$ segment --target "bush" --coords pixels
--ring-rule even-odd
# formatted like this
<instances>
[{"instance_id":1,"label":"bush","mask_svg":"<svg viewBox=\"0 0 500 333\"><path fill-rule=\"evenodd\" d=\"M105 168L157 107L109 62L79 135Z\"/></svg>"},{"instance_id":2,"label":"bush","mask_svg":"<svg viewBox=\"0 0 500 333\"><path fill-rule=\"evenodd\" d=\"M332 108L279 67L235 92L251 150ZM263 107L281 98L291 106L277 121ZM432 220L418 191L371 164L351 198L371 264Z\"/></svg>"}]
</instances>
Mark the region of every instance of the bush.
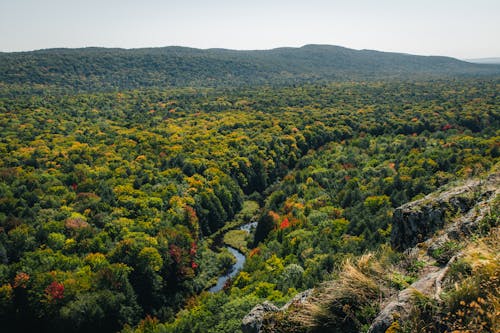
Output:
<instances>
[{"instance_id":1,"label":"bush","mask_svg":"<svg viewBox=\"0 0 500 333\"><path fill-rule=\"evenodd\" d=\"M230 272L232 268L232 267L236 262L236 258L226 249L224 249L219 255L218 253L217 260L219 269L226 274Z\"/></svg>"}]
</instances>

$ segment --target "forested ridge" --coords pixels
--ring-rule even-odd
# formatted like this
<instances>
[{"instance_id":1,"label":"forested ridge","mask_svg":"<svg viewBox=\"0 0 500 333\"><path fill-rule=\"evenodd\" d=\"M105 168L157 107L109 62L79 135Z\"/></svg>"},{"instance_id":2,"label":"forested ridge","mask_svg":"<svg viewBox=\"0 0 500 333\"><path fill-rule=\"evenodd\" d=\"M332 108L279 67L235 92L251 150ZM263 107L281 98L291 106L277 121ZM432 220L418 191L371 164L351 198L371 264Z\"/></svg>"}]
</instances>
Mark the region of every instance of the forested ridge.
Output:
<instances>
[{"instance_id":1,"label":"forested ridge","mask_svg":"<svg viewBox=\"0 0 500 333\"><path fill-rule=\"evenodd\" d=\"M393 208L457 179L479 176L497 165L500 155L499 79L468 79L457 80L338 83L309 84L271 87L147 89L64 94L52 87L43 87L44 94L23 95L15 88L4 84L0 107L0 322L5 331L76 332L239 332L242 317L256 304L266 299L283 304L299 291L312 287L331 277L345 258L378 248L389 240ZM254 234L238 241L248 252L244 269L217 294L205 292L231 264L232 258L213 235L251 220L259 222Z\"/></svg>"},{"instance_id":2,"label":"forested ridge","mask_svg":"<svg viewBox=\"0 0 500 333\"><path fill-rule=\"evenodd\" d=\"M330 45L308 45L298 48L280 48L268 50L243 51L219 49L197 49L182 47L131 49L86 48L78 49L51 49L26 52L0 53L0 95L18 93L31 94L35 93L42 94L49 88L60 93L77 92L115 91L126 89L178 87L237 87L267 85L286 85L337 81L392 80L403 78L407 80L422 80L478 76L493 77L500 73L500 65L473 64L448 57L432 56L423 56L367 50L356 50Z\"/></svg>"}]
</instances>

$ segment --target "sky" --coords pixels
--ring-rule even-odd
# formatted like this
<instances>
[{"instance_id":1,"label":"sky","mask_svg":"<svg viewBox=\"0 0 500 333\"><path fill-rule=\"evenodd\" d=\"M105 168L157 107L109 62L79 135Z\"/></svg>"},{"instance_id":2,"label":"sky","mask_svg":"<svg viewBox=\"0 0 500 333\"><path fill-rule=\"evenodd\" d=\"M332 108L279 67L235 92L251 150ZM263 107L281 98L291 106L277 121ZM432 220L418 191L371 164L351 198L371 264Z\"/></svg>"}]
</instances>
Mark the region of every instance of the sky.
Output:
<instances>
[{"instance_id":1,"label":"sky","mask_svg":"<svg viewBox=\"0 0 500 333\"><path fill-rule=\"evenodd\" d=\"M500 57L500 0L301 0L178 0L0 0L0 51L7 52L59 47L85 47L92 46L134 48L176 45L200 48L263 49L287 46L301 46L307 44L332 44L357 49L371 49L425 55L444 55L464 59L490 57Z\"/></svg>"}]
</instances>

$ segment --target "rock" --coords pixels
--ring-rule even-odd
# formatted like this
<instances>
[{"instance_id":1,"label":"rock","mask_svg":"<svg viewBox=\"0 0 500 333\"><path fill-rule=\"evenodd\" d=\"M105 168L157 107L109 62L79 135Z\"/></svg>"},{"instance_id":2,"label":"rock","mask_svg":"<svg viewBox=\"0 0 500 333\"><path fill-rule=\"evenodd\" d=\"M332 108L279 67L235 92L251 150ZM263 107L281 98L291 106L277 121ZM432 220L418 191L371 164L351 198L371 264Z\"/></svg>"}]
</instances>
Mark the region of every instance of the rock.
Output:
<instances>
[{"instance_id":1,"label":"rock","mask_svg":"<svg viewBox=\"0 0 500 333\"><path fill-rule=\"evenodd\" d=\"M279 308L273 304L267 301L264 302L264 303L256 305L243 319L241 328L244 333L259 333L263 323L264 318L266 314L279 311Z\"/></svg>"},{"instance_id":2,"label":"rock","mask_svg":"<svg viewBox=\"0 0 500 333\"><path fill-rule=\"evenodd\" d=\"M300 293L295 296L287 303L283 307L279 308L273 304L267 301L261 304L256 305L243 319L241 328L242 328L243 333L259 333L263 325L266 315L277 312L282 312L287 310L290 306L294 305L298 305L303 303L307 301L309 297L312 293L313 289L309 289Z\"/></svg>"},{"instance_id":3,"label":"rock","mask_svg":"<svg viewBox=\"0 0 500 333\"><path fill-rule=\"evenodd\" d=\"M413 247L429 238L438 230L442 229L448 221L448 218L460 214L464 215L468 212L480 201L496 192L499 183L500 175L497 173L490 175L486 181L471 180L462 185L443 191L437 193L433 193L419 200L408 203L399 207L394 211L391 238L391 244L394 249L401 251ZM473 225L464 224L463 227L473 228ZM450 235L450 238L457 238L457 235Z\"/></svg>"},{"instance_id":4,"label":"rock","mask_svg":"<svg viewBox=\"0 0 500 333\"><path fill-rule=\"evenodd\" d=\"M400 303L399 301L392 301L381 311L377 317L372 323L371 327L369 328L368 333L385 333L388 327L392 324L395 319L394 314L398 314L403 313L408 311L403 307L404 303Z\"/></svg>"},{"instance_id":5,"label":"rock","mask_svg":"<svg viewBox=\"0 0 500 333\"><path fill-rule=\"evenodd\" d=\"M471 181L463 186L457 187L437 195L431 195L421 200L409 203L398 208L394 218L393 233L390 238L393 247L406 249L421 242L426 238L422 245L428 249L426 253L430 254L438 249L451 240L459 242L468 236L477 229L479 224L489 212L489 205L500 193L500 175L497 173L489 176L485 182ZM372 323L368 333L384 333L395 320L402 322L408 319L413 303L412 299L415 292L423 294L440 301L441 283L451 265L461 253L458 253L446 259L447 263L444 267L435 267L430 261L421 275L410 287L398 293L397 297L383 308ZM443 216L448 212L461 212L461 216L456 216L451 223L446 226L437 237L429 237L439 228L445 223ZM417 247L411 250L419 252ZM412 237L416 239L412 241Z\"/></svg>"},{"instance_id":6,"label":"rock","mask_svg":"<svg viewBox=\"0 0 500 333\"><path fill-rule=\"evenodd\" d=\"M309 289L295 295L289 302L287 302L282 308L278 309L281 311L285 311L292 305L298 305L302 304L308 300L308 299L311 295L313 291L313 289Z\"/></svg>"},{"instance_id":7,"label":"rock","mask_svg":"<svg viewBox=\"0 0 500 333\"><path fill-rule=\"evenodd\" d=\"M433 266L428 266L422 277L415 282L408 288L405 289L398 293L397 297L384 307L373 321L367 333L384 333L396 319L401 322L407 320L413 305L413 298L415 293L423 294L431 298L435 296L436 291L436 287L440 280L448 269L448 266L441 268Z\"/></svg>"},{"instance_id":8,"label":"rock","mask_svg":"<svg viewBox=\"0 0 500 333\"><path fill-rule=\"evenodd\" d=\"M427 235L443 226L444 222L444 213L440 208L422 207L418 211L414 207L400 207L395 210L393 217L393 227L391 235L391 244L394 249L399 250L404 250L414 246L425 239Z\"/></svg>"},{"instance_id":9,"label":"rock","mask_svg":"<svg viewBox=\"0 0 500 333\"><path fill-rule=\"evenodd\" d=\"M441 285L451 265L461 254L458 246L457 253L450 253L451 257L446 259L440 267L436 266L436 260L429 256L450 242L460 243L478 229L482 220L490 213L490 205L500 194L500 172L491 175L485 180L471 180L462 185L431 194L422 199L403 205L395 210L391 238L391 245L398 250L406 250L407 255L416 255L427 264L420 272L418 279L409 287L399 292L393 297L387 300L377 316L372 322L368 333L384 333L396 319L401 323L407 320L413 307L415 293L421 294L439 301L442 289ZM272 314L281 311L290 311L291 306L316 301L312 296L313 290L308 290L297 295L280 309L268 302L256 306L243 320L242 329L244 333L259 333L264 325L272 321Z\"/></svg>"},{"instance_id":10,"label":"rock","mask_svg":"<svg viewBox=\"0 0 500 333\"><path fill-rule=\"evenodd\" d=\"M441 274L442 269L435 268L424 276L425 277L417 281L408 288L400 292L395 300L392 301L382 309L369 328L368 333L384 333L397 317L397 320L406 319L410 313L413 304L412 300L415 292L433 296L434 293L436 280Z\"/></svg>"}]
</instances>

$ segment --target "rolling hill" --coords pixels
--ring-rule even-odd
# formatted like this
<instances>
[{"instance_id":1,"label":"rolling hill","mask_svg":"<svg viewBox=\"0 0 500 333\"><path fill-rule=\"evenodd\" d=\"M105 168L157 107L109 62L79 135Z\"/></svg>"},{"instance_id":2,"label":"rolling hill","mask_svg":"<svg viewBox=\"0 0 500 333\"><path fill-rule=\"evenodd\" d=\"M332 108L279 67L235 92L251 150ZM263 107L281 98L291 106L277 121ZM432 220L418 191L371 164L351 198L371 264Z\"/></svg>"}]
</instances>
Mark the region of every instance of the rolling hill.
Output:
<instances>
[{"instance_id":1,"label":"rolling hill","mask_svg":"<svg viewBox=\"0 0 500 333\"><path fill-rule=\"evenodd\" d=\"M267 84L289 84L307 82L357 80L400 79L416 79L473 76L494 76L500 74L500 65L474 64L448 57L432 56L421 56L365 50L354 50L338 46L324 45L307 45L299 48L279 48L268 50L241 51L222 49L198 49L174 46L159 48L125 49L92 48L72 49L50 49L27 52L0 53L0 86L39 87L50 87L75 91L104 91L153 87L171 87L190 86L203 87L224 86L228 87Z\"/></svg>"}]
</instances>

